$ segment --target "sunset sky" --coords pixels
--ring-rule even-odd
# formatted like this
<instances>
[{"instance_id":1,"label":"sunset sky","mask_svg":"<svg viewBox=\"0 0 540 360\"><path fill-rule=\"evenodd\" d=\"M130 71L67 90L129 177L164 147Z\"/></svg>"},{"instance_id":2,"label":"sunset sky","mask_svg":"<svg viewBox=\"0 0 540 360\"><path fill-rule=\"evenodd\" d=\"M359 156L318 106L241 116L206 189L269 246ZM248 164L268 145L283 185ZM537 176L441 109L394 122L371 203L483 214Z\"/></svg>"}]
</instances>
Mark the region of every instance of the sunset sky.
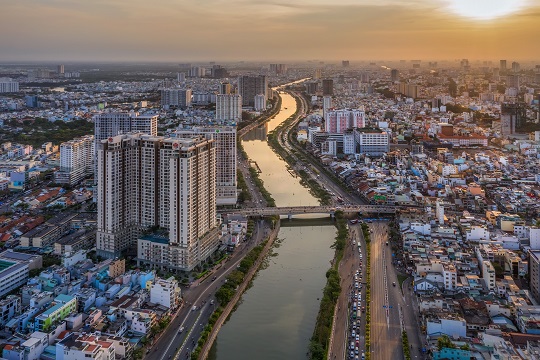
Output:
<instances>
[{"instance_id":1,"label":"sunset sky","mask_svg":"<svg viewBox=\"0 0 540 360\"><path fill-rule=\"evenodd\" d=\"M319 59L323 60L430 59L497 59L502 58L531 60L540 58L540 0L264 0L0 0L0 61L179 61L238 60L285 61Z\"/></svg>"}]
</instances>

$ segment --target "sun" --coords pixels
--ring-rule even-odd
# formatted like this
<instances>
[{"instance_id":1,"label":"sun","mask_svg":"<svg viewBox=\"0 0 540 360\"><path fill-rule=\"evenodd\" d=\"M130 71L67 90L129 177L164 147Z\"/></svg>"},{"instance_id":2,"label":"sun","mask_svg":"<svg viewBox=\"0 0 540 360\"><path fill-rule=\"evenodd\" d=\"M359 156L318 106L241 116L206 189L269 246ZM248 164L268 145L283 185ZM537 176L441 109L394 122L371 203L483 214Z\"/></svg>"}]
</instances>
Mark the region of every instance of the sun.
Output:
<instances>
[{"instance_id":1,"label":"sun","mask_svg":"<svg viewBox=\"0 0 540 360\"><path fill-rule=\"evenodd\" d=\"M448 8L457 14L469 18L479 20L489 20L502 17L520 10L527 5L527 0L448 0Z\"/></svg>"}]
</instances>

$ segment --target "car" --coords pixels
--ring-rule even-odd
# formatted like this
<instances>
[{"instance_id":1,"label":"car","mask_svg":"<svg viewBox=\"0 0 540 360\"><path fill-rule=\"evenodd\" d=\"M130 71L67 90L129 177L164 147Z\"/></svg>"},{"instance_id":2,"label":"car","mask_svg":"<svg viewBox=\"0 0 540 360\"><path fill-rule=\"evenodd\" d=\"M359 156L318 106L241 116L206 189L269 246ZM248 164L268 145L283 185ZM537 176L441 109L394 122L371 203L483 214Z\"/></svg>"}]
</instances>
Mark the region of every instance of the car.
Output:
<instances>
[{"instance_id":1,"label":"car","mask_svg":"<svg viewBox=\"0 0 540 360\"><path fill-rule=\"evenodd\" d=\"M363 359L365 359L365 354L363 351L361 354L361 359L365 360Z\"/></svg>"},{"instance_id":2,"label":"car","mask_svg":"<svg viewBox=\"0 0 540 360\"><path fill-rule=\"evenodd\" d=\"M392 284L395 288L396 284L394 281Z\"/></svg>"},{"instance_id":3,"label":"car","mask_svg":"<svg viewBox=\"0 0 540 360\"><path fill-rule=\"evenodd\" d=\"M353 329L352 333L352 337L355 337L356 335L355 331Z\"/></svg>"},{"instance_id":4,"label":"car","mask_svg":"<svg viewBox=\"0 0 540 360\"><path fill-rule=\"evenodd\" d=\"M179 334L183 332L184 331L184 327L180 327L179 331L178 332Z\"/></svg>"},{"instance_id":5,"label":"car","mask_svg":"<svg viewBox=\"0 0 540 360\"><path fill-rule=\"evenodd\" d=\"M354 351L351 350L350 353L350 357L351 359L354 358L355 354L354 356Z\"/></svg>"},{"instance_id":6,"label":"car","mask_svg":"<svg viewBox=\"0 0 540 360\"><path fill-rule=\"evenodd\" d=\"M192 310L192 311L196 311L197 310L197 306L195 305L193 305Z\"/></svg>"},{"instance_id":7,"label":"car","mask_svg":"<svg viewBox=\"0 0 540 360\"><path fill-rule=\"evenodd\" d=\"M359 353L359 349L357 346L355 349L355 354L358 355Z\"/></svg>"},{"instance_id":8,"label":"car","mask_svg":"<svg viewBox=\"0 0 540 360\"><path fill-rule=\"evenodd\" d=\"M358 283L356 281L355 286L355 288L358 288Z\"/></svg>"},{"instance_id":9,"label":"car","mask_svg":"<svg viewBox=\"0 0 540 360\"><path fill-rule=\"evenodd\" d=\"M356 338L356 340L359 341L359 336L357 333Z\"/></svg>"}]
</instances>

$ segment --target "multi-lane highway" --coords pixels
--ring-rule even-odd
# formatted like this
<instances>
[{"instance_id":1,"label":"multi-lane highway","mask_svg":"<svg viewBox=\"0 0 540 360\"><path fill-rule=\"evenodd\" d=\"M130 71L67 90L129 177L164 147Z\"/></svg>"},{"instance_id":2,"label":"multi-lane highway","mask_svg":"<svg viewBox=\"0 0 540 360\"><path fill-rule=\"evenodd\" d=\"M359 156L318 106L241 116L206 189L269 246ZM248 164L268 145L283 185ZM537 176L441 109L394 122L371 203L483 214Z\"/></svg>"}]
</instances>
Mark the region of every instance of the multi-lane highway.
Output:
<instances>
[{"instance_id":1,"label":"multi-lane highway","mask_svg":"<svg viewBox=\"0 0 540 360\"><path fill-rule=\"evenodd\" d=\"M403 304L403 300L396 275L392 265L391 247L386 244L388 237L388 227L386 223L381 222L369 223L371 235L371 358L375 360L403 359L403 351L401 341L401 308Z\"/></svg>"},{"instance_id":2,"label":"multi-lane highway","mask_svg":"<svg viewBox=\"0 0 540 360\"><path fill-rule=\"evenodd\" d=\"M183 296L184 306L172 320L171 323L146 355L144 359L156 360L179 359L183 359L187 358L196 345L203 327L207 324L216 304L211 304L215 292L221 285L230 272L234 270L249 250L261 242L269 233L269 229L265 226L263 221L259 221L255 227L254 234L250 241L241 245L223 266L215 270L212 276L216 278L213 282L210 277L201 283L194 284L191 288L184 290ZM193 310L193 306L196 306L196 310ZM182 327L183 331L178 333Z\"/></svg>"}]
</instances>

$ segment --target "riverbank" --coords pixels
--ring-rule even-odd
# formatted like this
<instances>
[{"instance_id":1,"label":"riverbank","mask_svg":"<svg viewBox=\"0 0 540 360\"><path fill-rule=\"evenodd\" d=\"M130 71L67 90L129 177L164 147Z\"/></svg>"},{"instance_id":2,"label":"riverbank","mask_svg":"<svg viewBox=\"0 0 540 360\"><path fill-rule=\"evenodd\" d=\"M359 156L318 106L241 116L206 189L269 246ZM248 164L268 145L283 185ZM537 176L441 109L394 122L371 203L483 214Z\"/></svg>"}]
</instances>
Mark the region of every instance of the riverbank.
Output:
<instances>
[{"instance_id":1,"label":"riverbank","mask_svg":"<svg viewBox=\"0 0 540 360\"><path fill-rule=\"evenodd\" d=\"M282 144L286 141L283 133L286 132L288 135L290 130L300 119L300 115L303 110L302 101L296 93L286 92L294 97L297 105L297 109L295 113L287 119L281 124L268 134L268 143L274 152L280 156L288 165L290 170L294 170L301 180L301 184L309 189L310 193L319 200L321 205L331 205L331 197L329 193L314 179L304 170L296 170L295 168L299 160L297 155L286 149Z\"/></svg>"},{"instance_id":2,"label":"riverbank","mask_svg":"<svg viewBox=\"0 0 540 360\"><path fill-rule=\"evenodd\" d=\"M334 323L334 319L336 304L341 292L341 280L338 269L340 263L343 257L344 251L349 233L347 225L347 221L343 216L343 212L336 212L336 223L337 233L334 244L332 246L335 250L334 259L332 263L332 267L326 272L327 282L323 292L316 324L309 346L309 351L310 359L315 360L322 360L327 359L330 341Z\"/></svg>"},{"instance_id":3,"label":"riverbank","mask_svg":"<svg viewBox=\"0 0 540 360\"><path fill-rule=\"evenodd\" d=\"M196 359L205 360L208 356L208 354L221 328L239 301L243 293L247 288L260 267L262 263L272 246L279 232L281 222L277 221L264 247L260 253L255 263L246 274L242 282L238 287L234 296L227 304L223 311L215 323L213 328L208 337L208 339L202 347L199 355L194 354ZM194 358L192 354L192 359Z\"/></svg>"}]
</instances>

